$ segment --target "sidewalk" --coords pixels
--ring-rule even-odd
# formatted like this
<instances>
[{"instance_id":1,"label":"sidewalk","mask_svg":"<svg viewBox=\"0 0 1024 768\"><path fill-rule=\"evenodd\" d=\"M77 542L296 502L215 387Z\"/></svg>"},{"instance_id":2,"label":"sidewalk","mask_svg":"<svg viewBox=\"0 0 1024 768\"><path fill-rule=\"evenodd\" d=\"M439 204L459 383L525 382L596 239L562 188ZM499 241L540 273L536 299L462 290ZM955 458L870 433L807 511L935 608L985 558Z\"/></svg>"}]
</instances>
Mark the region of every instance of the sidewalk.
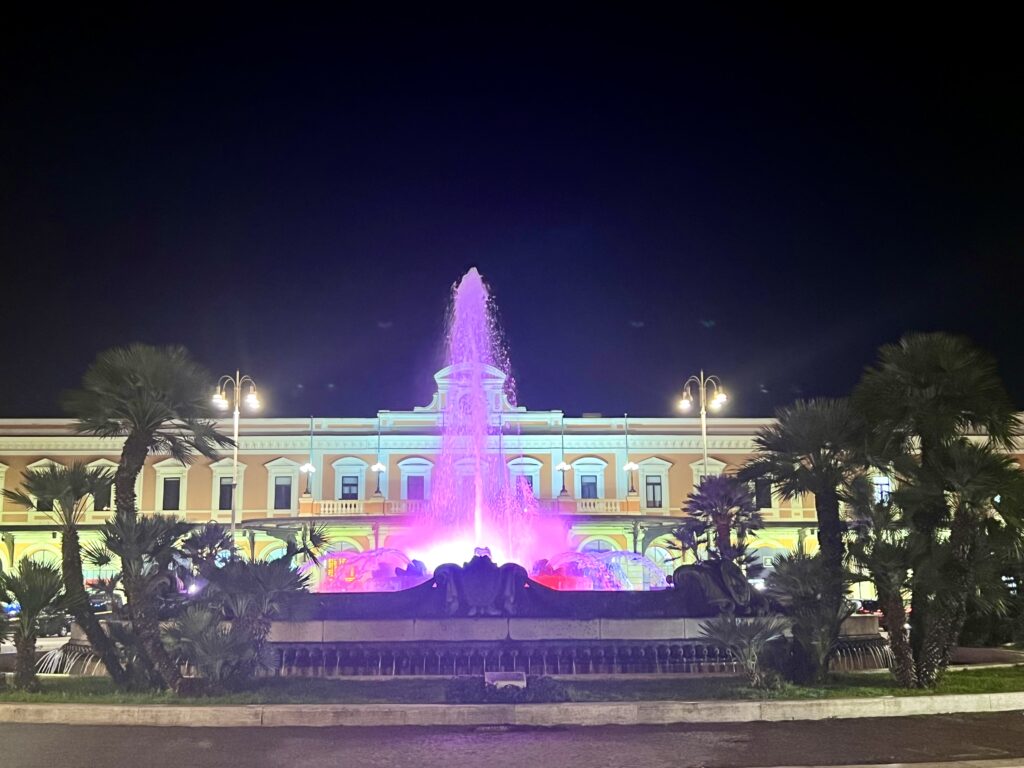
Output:
<instances>
[{"instance_id":1,"label":"sidewalk","mask_svg":"<svg viewBox=\"0 0 1024 768\"><path fill-rule=\"evenodd\" d=\"M661 701L537 704L331 704L196 706L0 703L0 723L41 723L71 725L129 725L201 727L466 726L499 725L544 727L622 725L659 725L683 723L731 723L917 716L957 713L986 713L1024 710L1024 691L1018 693L805 700L797 701Z\"/></svg>"}]
</instances>

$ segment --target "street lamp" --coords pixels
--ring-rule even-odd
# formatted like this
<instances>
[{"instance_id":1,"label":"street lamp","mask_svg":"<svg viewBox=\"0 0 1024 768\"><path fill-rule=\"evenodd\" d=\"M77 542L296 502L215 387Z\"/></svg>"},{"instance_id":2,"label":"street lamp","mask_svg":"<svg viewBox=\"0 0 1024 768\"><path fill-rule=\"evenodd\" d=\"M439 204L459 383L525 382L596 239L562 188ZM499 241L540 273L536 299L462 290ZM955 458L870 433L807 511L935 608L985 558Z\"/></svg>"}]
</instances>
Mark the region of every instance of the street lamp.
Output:
<instances>
[{"instance_id":1,"label":"street lamp","mask_svg":"<svg viewBox=\"0 0 1024 768\"><path fill-rule=\"evenodd\" d=\"M624 428L626 457L627 461L623 466L623 471L627 472L629 482L628 495L632 496L637 494L637 490L634 481L634 472L639 471L639 465L629 459L629 453L628 412L624 416Z\"/></svg>"},{"instance_id":2,"label":"street lamp","mask_svg":"<svg viewBox=\"0 0 1024 768\"><path fill-rule=\"evenodd\" d=\"M237 508L238 452L240 412L240 400L244 399L246 407L252 410L258 410L260 405L255 382L249 375L242 376L238 370L233 377L229 375L222 376L218 382L213 397L213 403L219 409L224 410L233 405L233 462L230 533L233 543L236 529Z\"/></svg>"},{"instance_id":3,"label":"street lamp","mask_svg":"<svg viewBox=\"0 0 1024 768\"><path fill-rule=\"evenodd\" d=\"M683 393L679 403L679 408L684 411L689 411L692 407L694 398L693 391L695 387L699 394L703 458L702 479L708 474L707 427L707 407L717 412L725 405L728 399L720 379L716 376L706 376L702 369L698 376L690 376L683 385Z\"/></svg>"},{"instance_id":4,"label":"street lamp","mask_svg":"<svg viewBox=\"0 0 1024 768\"><path fill-rule=\"evenodd\" d=\"M381 476L386 470L386 466L380 461L381 451L381 421L378 413L377 422L377 439L376 462L369 468L376 474L376 488L373 496L380 498L382 496L381 487Z\"/></svg>"},{"instance_id":5,"label":"street lamp","mask_svg":"<svg viewBox=\"0 0 1024 768\"><path fill-rule=\"evenodd\" d=\"M307 462L300 466L300 471L306 475L306 487L303 495L306 497L311 497L311 484L312 476L317 470L312 462L313 454L314 417L310 416L310 432L309 453Z\"/></svg>"},{"instance_id":6,"label":"street lamp","mask_svg":"<svg viewBox=\"0 0 1024 768\"><path fill-rule=\"evenodd\" d=\"M564 423L564 412L560 418L561 426L561 460L555 468L561 474L562 486L559 495L560 498L565 498L569 496L566 485L566 474L571 468L569 464L565 462L565 455L564 438L565 434Z\"/></svg>"}]
</instances>

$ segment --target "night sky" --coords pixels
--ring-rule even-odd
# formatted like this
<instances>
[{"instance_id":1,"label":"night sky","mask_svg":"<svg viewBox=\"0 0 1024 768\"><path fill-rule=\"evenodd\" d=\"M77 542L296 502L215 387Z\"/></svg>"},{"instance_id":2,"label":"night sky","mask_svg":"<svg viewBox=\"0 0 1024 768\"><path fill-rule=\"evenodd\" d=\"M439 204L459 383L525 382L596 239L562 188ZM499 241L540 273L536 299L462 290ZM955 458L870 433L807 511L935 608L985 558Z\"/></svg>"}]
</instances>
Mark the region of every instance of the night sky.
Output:
<instances>
[{"instance_id":1,"label":"night sky","mask_svg":"<svg viewBox=\"0 0 1024 768\"><path fill-rule=\"evenodd\" d=\"M851 15L815 16L745 11L659 16L651 8L622 15L505 4L503 18L406 14L397 4L379 17L255 15L251 5L225 16L135 17L105 15L4 17L0 51L0 417L59 416L59 392L75 385L98 350L127 342L183 343L215 374L241 367L261 384L269 416L361 416L428 403L440 359L443 316L452 282L476 265L497 294L521 404L568 413L670 415L682 380L701 367L721 375L734 396L729 415L764 415L797 396L847 393L878 346L911 329L964 332L995 354L1015 399L1024 406L1024 363L1018 342L1024 229L1024 66L1009 18L901 19Z\"/></svg>"}]
</instances>

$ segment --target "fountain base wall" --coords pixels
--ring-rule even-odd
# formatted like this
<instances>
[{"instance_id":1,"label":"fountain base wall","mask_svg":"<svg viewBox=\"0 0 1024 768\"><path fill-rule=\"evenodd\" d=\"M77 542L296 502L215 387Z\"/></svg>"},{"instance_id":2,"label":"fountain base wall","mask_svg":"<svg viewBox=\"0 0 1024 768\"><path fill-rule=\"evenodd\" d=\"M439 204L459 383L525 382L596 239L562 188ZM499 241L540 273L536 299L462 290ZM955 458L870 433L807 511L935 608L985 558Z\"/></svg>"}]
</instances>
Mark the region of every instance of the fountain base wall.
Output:
<instances>
[{"instance_id":1,"label":"fountain base wall","mask_svg":"<svg viewBox=\"0 0 1024 768\"><path fill-rule=\"evenodd\" d=\"M275 622L269 639L274 662L269 674L283 676L395 676L410 675L449 676L497 671L520 671L529 674L731 674L737 671L731 658L700 635L701 620L685 618L641 619L602 618L582 620L541 618L485 617L473 618ZM854 616L845 623L836 669L872 669L886 666L888 660L875 616Z\"/></svg>"}]
</instances>

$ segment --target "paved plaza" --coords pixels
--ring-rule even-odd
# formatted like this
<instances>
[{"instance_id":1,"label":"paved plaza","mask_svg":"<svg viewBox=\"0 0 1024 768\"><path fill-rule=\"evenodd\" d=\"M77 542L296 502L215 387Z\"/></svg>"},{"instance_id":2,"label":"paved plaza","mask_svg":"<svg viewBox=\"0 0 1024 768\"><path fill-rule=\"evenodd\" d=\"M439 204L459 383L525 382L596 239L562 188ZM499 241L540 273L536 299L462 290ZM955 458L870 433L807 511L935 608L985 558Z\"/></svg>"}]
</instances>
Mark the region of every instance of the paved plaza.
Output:
<instances>
[{"instance_id":1,"label":"paved plaza","mask_svg":"<svg viewBox=\"0 0 1024 768\"><path fill-rule=\"evenodd\" d=\"M0 724L3 765L18 768L69 766L116 768L179 768L184 765L206 768L261 768L313 764L321 768L343 767L360 768L522 768L527 765L554 768L692 768L913 763L1019 758L1024 766L1024 713L832 721L690 726L574 728L525 730L404 728L244 729L209 729L24 725Z\"/></svg>"}]
</instances>

